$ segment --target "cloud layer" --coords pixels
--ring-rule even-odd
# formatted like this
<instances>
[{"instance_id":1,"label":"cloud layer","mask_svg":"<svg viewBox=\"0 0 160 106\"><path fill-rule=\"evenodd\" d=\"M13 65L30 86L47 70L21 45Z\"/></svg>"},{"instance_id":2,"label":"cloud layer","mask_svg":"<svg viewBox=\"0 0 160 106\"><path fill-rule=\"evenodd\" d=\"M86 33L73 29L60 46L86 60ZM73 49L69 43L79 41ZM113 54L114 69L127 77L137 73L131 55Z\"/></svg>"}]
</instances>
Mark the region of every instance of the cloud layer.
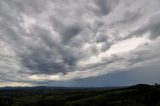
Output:
<instances>
[{"instance_id":1,"label":"cloud layer","mask_svg":"<svg viewBox=\"0 0 160 106\"><path fill-rule=\"evenodd\" d=\"M113 72L123 71L148 64L153 64L152 61L156 59L160 60L159 49L158 45L160 44L159 34L160 36L160 4L159 0L106 0L39 0L1 0L0 3L0 73L0 84L4 85L10 83L17 85L33 85L40 82L55 81L62 81L86 78L98 76Z\"/></svg>"}]
</instances>

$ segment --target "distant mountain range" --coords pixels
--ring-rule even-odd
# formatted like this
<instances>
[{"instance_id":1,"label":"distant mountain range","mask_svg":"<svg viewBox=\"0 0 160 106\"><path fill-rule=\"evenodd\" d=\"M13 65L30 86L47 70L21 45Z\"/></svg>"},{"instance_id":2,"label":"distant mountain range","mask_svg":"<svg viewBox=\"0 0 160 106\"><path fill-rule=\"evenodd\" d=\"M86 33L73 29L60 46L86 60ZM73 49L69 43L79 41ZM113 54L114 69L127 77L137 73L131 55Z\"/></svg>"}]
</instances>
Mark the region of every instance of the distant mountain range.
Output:
<instances>
[{"instance_id":1,"label":"distant mountain range","mask_svg":"<svg viewBox=\"0 0 160 106\"><path fill-rule=\"evenodd\" d=\"M0 87L0 90L10 90L14 89L12 90L17 89L102 89L100 90L107 89L112 89L123 88L127 86L120 86L106 87L60 87L46 86L39 86L27 87L29 86L22 87L18 86L18 87L7 86L5 87Z\"/></svg>"}]
</instances>

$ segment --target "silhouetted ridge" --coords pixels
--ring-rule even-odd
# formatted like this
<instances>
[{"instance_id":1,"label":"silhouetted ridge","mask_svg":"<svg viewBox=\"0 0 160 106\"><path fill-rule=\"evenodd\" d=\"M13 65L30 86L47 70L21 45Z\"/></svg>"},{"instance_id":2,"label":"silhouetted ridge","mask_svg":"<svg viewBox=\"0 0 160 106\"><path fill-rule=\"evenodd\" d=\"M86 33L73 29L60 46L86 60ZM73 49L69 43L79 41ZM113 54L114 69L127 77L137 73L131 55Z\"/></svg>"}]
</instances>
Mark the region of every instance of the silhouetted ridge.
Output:
<instances>
[{"instance_id":1,"label":"silhouetted ridge","mask_svg":"<svg viewBox=\"0 0 160 106\"><path fill-rule=\"evenodd\" d=\"M129 87L130 88L140 89L144 88L148 88L153 87L151 85L143 84L139 84Z\"/></svg>"}]
</instances>

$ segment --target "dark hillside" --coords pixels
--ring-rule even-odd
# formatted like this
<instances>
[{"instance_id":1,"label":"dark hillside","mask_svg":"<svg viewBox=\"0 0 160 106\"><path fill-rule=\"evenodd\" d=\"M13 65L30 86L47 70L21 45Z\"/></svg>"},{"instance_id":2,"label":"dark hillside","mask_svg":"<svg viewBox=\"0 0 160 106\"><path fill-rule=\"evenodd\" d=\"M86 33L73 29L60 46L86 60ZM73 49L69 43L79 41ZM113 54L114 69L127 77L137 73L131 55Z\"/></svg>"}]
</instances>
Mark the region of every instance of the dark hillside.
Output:
<instances>
[{"instance_id":1,"label":"dark hillside","mask_svg":"<svg viewBox=\"0 0 160 106\"><path fill-rule=\"evenodd\" d=\"M0 106L160 106L160 86L157 84L153 86L149 85L141 84L133 86L122 88L112 88L114 89L108 88L67 88L59 87L61 88L55 87L39 87L13 88L6 88L0 89Z\"/></svg>"}]
</instances>

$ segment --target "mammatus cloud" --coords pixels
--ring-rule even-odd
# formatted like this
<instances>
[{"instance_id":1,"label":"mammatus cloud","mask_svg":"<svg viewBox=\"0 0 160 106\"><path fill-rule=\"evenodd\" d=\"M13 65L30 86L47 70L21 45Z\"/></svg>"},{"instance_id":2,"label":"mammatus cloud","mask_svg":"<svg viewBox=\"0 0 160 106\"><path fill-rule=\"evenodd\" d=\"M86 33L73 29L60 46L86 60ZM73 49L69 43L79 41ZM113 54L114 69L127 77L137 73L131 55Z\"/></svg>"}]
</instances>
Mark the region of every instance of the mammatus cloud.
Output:
<instances>
[{"instance_id":1,"label":"mammatus cloud","mask_svg":"<svg viewBox=\"0 0 160 106\"><path fill-rule=\"evenodd\" d=\"M160 42L159 38L160 32L160 23L159 19L160 15L159 8L160 10L160 5L158 0L135 0L69 0L29 0L25 1L21 0L1 0L0 3L0 73L0 82L1 86L5 86L10 83L13 86L30 86L41 82L54 81L62 81L94 77L113 72L123 71L137 67L141 67L147 64L154 64L150 62L159 59L159 48L158 46Z\"/></svg>"}]
</instances>

